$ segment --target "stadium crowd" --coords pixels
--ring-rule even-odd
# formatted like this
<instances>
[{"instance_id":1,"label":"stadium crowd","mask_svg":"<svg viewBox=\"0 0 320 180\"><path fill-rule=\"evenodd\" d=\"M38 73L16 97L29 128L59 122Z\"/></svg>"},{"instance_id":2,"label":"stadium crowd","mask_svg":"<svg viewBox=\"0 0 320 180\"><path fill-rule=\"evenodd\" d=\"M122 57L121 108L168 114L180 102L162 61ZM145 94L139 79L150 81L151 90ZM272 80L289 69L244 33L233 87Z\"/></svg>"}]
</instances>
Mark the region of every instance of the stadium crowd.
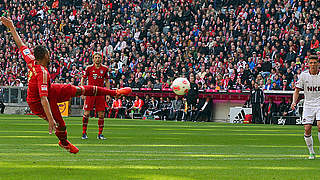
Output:
<instances>
[{"instance_id":1,"label":"stadium crowd","mask_svg":"<svg viewBox=\"0 0 320 180\"><path fill-rule=\"evenodd\" d=\"M93 62L91 56L93 52L102 52L105 65L109 66L111 87L164 88L169 88L173 79L180 76L185 77L194 76L199 89L210 89L219 90L234 89L239 90L250 89L254 81L258 82L261 88L269 90L292 90L300 74L307 66L306 61L312 51L319 53L319 22L320 2L313 0L287 0L283 1L263 0L224 1L218 0L152 0L148 1L140 0L80 0L48 1L0 0L0 7L1 14L12 18L19 32L31 48L38 44L46 45L51 53L52 64L49 69L51 74L52 81L56 83L69 83L77 85L80 81L84 68ZM17 48L5 28L0 26L0 85L9 86L25 86L27 82L27 68Z\"/></svg>"}]
</instances>

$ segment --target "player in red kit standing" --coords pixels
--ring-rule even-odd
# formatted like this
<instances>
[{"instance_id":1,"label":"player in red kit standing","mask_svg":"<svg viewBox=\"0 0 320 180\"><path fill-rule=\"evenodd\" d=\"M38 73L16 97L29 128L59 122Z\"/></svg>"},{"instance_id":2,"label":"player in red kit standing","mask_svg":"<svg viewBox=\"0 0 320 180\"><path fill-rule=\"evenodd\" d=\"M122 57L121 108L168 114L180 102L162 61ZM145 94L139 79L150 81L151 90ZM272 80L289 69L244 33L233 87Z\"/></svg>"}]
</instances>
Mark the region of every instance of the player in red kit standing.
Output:
<instances>
[{"instance_id":1,"label":"player in red kit standing","mask_svg":"<svg viewBox=\"0 0 320 180\"><path fill-rule=\"evenodd\" d=\"M22 55L28 66L28 79L27 102L32 112L38 116L48 121L49 134L52 134L53 129L59 140L59 146L65 149L71 153L78 153L79 149L67 140L67 133L65 124L58 107L57 103L66 101L73 97L82 95L89 96L109 95L113 96L122 95L126 95L131 93L131 89L126 88L115 90L108 90L108 89L95 86L75 86L68 84L51 84L50 77L47 67L50 62L50 58L48 50L43 46L36 46L34 49L34 54L32 54L29 48L21 40L11 20L2 16L0 20L10 31L14 40L19 48Z\"/></svg>"},{"instance_id":2,"label":"player in red kit standing","mask_svg":"<svg viewBox=\"0 0 320 180\"><path fill-rule=\"evenodd\" d=\"M83 126L82 139L88 139L87 132L87 128L89 117L90 111L92 111L95 107L95 111L98 112L98 130L99 128L97 139L101 139L102 140L107 139L103 136L102 132L104 127L105 105L106 101L105 96L90 96L84 97L83 95L83 100L85 97L84 109L83 122ZM93 65L89 65L85 70L84 74L81 79L80 85L84 85L85 84L85 80L88 79L88 85L92 85L102 87L106 84L106 86L109 90L110 85L108 77L108 68L100 63L102 63L102 54L98 53L94 53L93 56L93 60L94 64Z\"/></svg>"}]
</instances>

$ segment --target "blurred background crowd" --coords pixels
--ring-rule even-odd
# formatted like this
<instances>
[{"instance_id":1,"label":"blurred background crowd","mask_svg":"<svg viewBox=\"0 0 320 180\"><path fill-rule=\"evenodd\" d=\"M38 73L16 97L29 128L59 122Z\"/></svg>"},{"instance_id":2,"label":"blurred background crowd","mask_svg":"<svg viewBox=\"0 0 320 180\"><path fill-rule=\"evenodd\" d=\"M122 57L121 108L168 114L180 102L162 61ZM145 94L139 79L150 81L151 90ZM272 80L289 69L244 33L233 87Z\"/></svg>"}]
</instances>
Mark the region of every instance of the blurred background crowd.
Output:
<instances>
[{"instance_id":1,"label":"blurred background crowd","mask_svg":"<svg viewBox=\"0 0 320 180\"><path fill-rule=\"evenodd\" d=\"M199 89L225 90L229 89L242 90L251 88L253 83L257 81L261 88L269 90L293 90L300 73L306 69L308 56L312 53L319 53L319 22L320 2L313 0L241 0L237 1L225 0L148 0L80 0L48 1L0 0L0 14L10 17L14 22L20 34L30 48L40 44L45 45L50 51L52 61L49 70L51 74L52 81L56 83L69 83L78 85L82 74L87 65L92 64L92 52L99 52L103 54L104 64L109 66L111 87L164 88L169 88L172 81L177 77L188 77L193 76ZM0 30L0 86L27 86L27 69L17 47L8 32L1 25Z\"/></svg>"}]
</instances>

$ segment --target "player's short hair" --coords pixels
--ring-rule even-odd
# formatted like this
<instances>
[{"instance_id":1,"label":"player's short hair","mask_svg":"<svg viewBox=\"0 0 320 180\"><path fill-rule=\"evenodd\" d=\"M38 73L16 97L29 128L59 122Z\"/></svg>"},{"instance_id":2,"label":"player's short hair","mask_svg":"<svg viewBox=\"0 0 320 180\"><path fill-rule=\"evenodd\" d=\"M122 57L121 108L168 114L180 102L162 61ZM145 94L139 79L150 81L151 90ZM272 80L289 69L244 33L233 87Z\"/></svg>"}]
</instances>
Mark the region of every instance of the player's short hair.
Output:
<instances>
[{"instance_id":1,"label":"player's short hair","mask_svg":"<svg viewBox=\"0 0 320 180\"><path fill-rule=\"evenodd\" d=\"M40 60L45 58L45 56L48 52L47 48L45 46L39 45L37 46L33 49L34 51L34 55L36 60Z\"/></svg>"},{"instance_id":2,"label":"player's short hair","mask_svg":"<svg viewBox=\"0 0 320 180\"><path fill-rule=\"evenodd\" d=\"M98 52L94 52L92 56L93 59L96 55L100 55L98 56L102 57L102 54Z\"/></svg>"}]
</instances>

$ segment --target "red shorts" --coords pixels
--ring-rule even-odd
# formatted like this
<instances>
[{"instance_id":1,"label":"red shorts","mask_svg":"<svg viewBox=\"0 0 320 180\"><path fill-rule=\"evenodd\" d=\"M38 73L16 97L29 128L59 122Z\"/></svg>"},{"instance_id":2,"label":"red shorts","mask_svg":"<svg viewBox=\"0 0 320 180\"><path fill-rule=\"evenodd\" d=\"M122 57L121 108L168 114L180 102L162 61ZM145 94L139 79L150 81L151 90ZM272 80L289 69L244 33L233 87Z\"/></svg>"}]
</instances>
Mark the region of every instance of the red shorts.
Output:
<instances>
[{"instance_id":1,"label":"red shorts","mask_svg":"<svg viewBox=\"0 0 320 180\"><path fill-rule=\"evenodd\" d=\"M86 96L86 97L84 105L84 110L87 111L92 111L95 106L95 108L96 111L105 111L105 105L106 101L105 100L105 96Z\"/></svg>"},{"instance_id":2,"label":"red shorts","mask_svg":"<svg viewBox=\"0 0 320 180\"><path fill-rule=\"evenodd\" d=\"M68 101L73 97L75 96L76 92L76 87L72 85L68 84L52 84L49 90L48 100L50 105L51 111L54 119L58 125L59 126L64 127L65 123L62 117L57 103L62 102ZM38 102L28 102L31 111L38 116L43 119L47 120L47 118L42 105L40 101L36 101Z\"/></svg>"},{"instance_id":3,"label":"red shorts","mask_svg":"<svg viewBox=\"0 0 320 180\"><path fill-rule=\"evenodd\" d=\"M65 123L62 117L58 106L57 103L49 101L50 107L53 117L56 122L59 128L60 127L64 127L65 125ZM47 120L47 117L45 113L42 105L41 102L28 102L30 109L33 113L43 119Z\"/></svg>"}]
</instances>

